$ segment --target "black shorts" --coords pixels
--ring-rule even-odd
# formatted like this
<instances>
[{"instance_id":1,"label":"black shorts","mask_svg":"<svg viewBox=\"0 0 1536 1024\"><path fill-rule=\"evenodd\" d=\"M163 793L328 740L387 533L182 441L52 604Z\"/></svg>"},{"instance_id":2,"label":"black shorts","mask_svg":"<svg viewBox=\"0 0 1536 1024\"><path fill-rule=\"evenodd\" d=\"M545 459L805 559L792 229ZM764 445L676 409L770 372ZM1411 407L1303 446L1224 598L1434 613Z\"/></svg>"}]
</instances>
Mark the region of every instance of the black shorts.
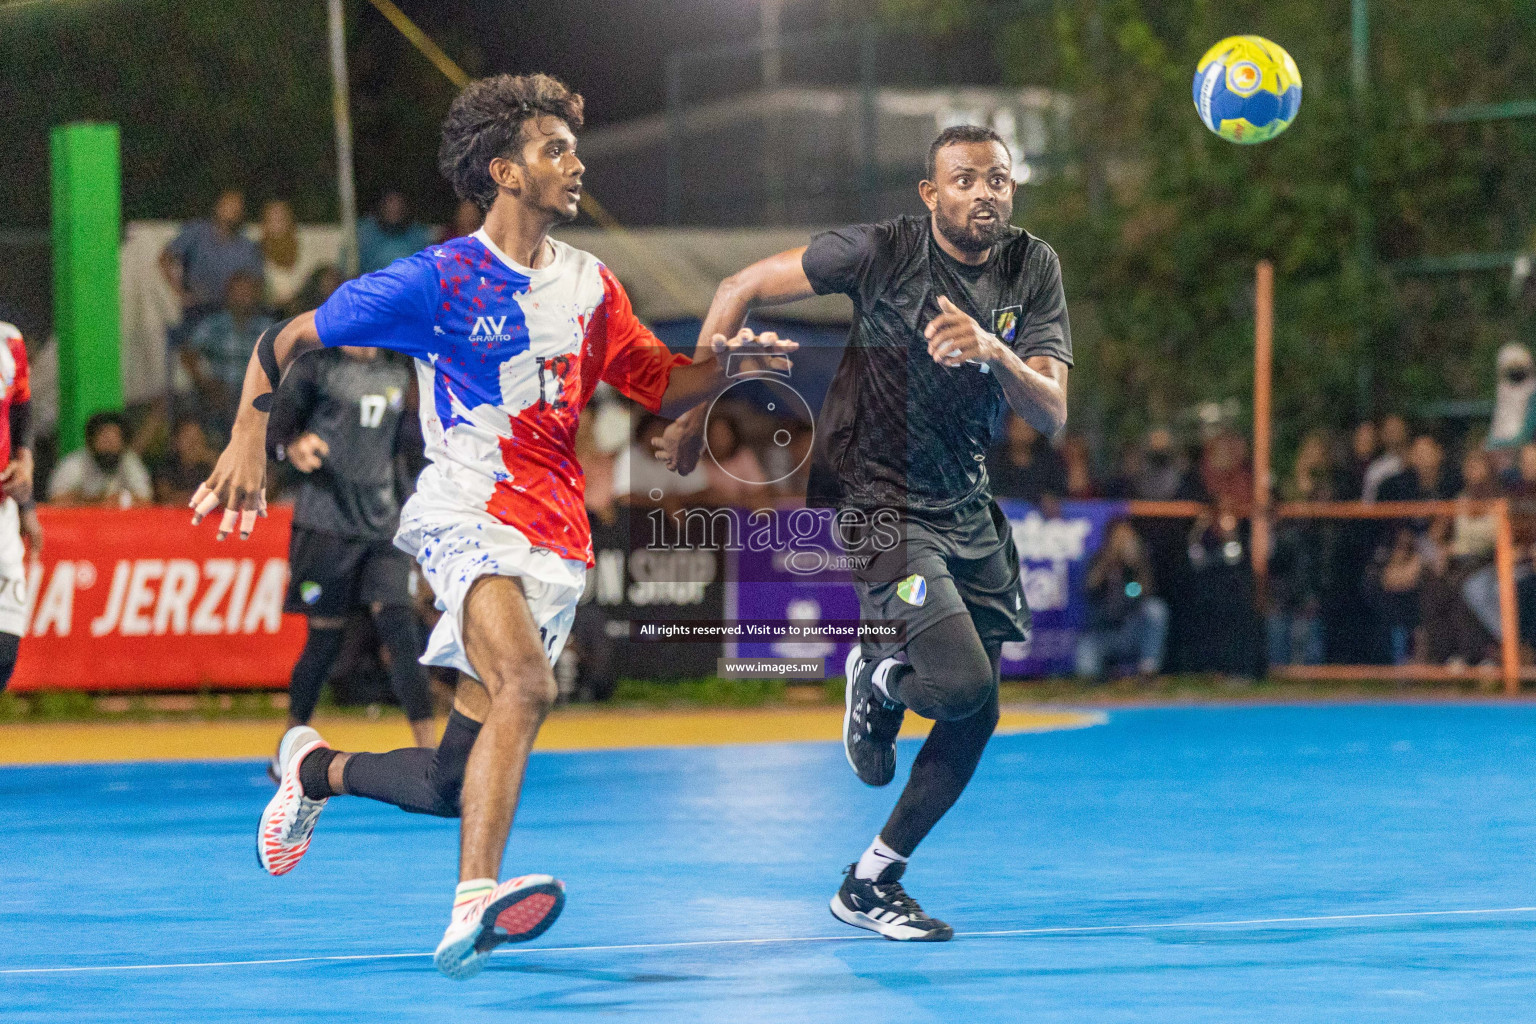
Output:
<instances>
[{"instance_id":1,"label":"black shorts","mask_svg":"<svg viewBox=\"0 0 1536 1024\"><path fill-rule=\"evenodd\" d=\"M408 605L413 602L410 592L411 558L388 540L365 540L297 527L292 530L290 545L290 579L284 607L285 612L323 617L342 617L356 608L374 605Z\"/></svg>"},{"instance_id":2,"label":"black shorts","mask_svg":"<svg viewBox=\"0 0 1536 1024\"><path fill-rule=\"evenodd\" d=\"M938 621L959 613L969 614L985 647L992 651L1006 642L1027 641L1030 634L1030 614L1024 594L1019 559L1007 518L995 502L976 503L948 514L903 517L896 528L902 542L873 553L873 559L864 569L853 572L863 621L904 621L905 637L889 642L864 641L864 655L872 660L895 655L913 638Z\"/></svg>"}]
</instances>

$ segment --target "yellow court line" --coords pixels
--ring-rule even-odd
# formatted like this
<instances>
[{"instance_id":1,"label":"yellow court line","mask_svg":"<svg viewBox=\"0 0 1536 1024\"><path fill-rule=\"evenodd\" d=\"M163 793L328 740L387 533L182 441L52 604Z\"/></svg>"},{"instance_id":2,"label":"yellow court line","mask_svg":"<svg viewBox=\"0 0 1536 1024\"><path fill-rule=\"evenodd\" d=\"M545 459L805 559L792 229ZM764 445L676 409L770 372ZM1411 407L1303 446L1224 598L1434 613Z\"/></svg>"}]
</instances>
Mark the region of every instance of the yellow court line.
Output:
<instances>
[{"instance_id":1,"label":"yellow court line","mask_svg":"<svg viewBox=\"0 0 1536 1024\"><path fill-rule=\"evenodd\" d=\"M0 725L0 765L161 760L251 759L270 755L282 731L281 722L269 721L71 723ZM835 709L756 709L709 711L623 711L581 708L556 711L544 725L536 747L541 750L581 750L838 740L841 735L841 713ZM353 718L318 719L314 724L335 748L356 751L383 751L411 743L404 719L393 716L375 721ZM998 732L1037 732L1088 727L1105 721L1102 713L1023 708L1005 709ZM910 715L902 736L923 736L931 723Z\"/></svg>"}]
</instances>

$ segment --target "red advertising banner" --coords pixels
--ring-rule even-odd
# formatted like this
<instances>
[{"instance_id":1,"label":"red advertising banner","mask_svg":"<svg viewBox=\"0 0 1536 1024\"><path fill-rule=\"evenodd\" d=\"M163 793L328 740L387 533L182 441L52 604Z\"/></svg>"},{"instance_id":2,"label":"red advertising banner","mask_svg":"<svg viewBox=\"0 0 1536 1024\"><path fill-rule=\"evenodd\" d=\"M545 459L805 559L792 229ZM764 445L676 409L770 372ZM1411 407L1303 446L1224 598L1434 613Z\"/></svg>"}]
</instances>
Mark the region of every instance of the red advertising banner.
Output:
<instances>
[{"instance_id":1,"label":"red advertising banner","mask_svg":"<svg viewBox=\"0 0 1536 1024\"><path fill-rule=\"evenodd\" d=\"M41 570L29 566L27 624L10 690L185 690L205 687L282 687L303 645L307 629L301 616L283 616L291 508L273 506L248 541L215 541L216 516L194 529L188 510L177 508L102 509L96 508L38 509L46 535Z\"/></svg>"}]
</instances>

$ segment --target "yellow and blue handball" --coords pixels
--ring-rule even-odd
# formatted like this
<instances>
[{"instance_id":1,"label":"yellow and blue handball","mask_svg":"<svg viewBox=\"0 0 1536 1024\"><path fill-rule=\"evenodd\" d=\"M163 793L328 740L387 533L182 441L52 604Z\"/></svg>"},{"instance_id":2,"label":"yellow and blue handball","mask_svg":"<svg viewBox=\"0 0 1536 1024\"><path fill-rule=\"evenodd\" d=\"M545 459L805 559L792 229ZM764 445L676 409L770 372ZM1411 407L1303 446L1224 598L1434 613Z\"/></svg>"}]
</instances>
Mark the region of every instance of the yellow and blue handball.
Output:
<instances>
[{"instance_id":1,"label":"yellow and blue handball","mask_svg":"<svg viewBox=\"0 0 1536 1024\"><path fill-rule=\"evenodd\" d=\"M1257 35L1230 36L1209 49L1198 63L1193 83L1193 100L1202 121L1212 131L1228 141L1240 144L1255 144L1271 139L1285 130L1295 118L1301 101L1302 83L1296 63L1282 47Z\"/></svg>"}]
</instances>

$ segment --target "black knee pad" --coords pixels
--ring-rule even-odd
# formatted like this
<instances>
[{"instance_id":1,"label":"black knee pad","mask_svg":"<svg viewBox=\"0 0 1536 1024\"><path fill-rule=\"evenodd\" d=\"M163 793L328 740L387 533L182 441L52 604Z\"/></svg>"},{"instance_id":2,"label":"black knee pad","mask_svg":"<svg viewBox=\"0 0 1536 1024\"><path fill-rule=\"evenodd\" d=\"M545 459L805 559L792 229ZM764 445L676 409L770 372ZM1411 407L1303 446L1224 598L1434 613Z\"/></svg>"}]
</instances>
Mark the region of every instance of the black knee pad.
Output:
<instances>
[{"instance_id":1,"label":"black knee pad","mask_svg":"<svg viewBox=\"0 0 1536 1024\"><path fill-rule=\"evenodd\" d=\"M14 670L18 655L20 639L18 635L0 632L0 692L5 689Z\"/></svg>"},{"instance_id":2,"label":"black knee pad","mask_svg":"<svg viewBox=\"0 0 1536 1024\"><path fill-rule=\"evenodd\" d=\"M412 608L401 605L386 605L374 614L376 630L390 652L390 676L392 688L409 720L418 721L433 717L428 674L418 660L423 651L420 624Z\"/></svg>"},{"instance_id":3,"label":"black knee pad","mask_svg":"<svg viewBox=\"0 0 1536 1024\"><path fill-rule=\"evenodd\" d=\"M939 621L913 638L907 649L911 670L901 676L896 686L898 698L918 715L937 721L954 721L969 717L983 708L995 690L996 678L993 662L983 645L968 614L958 614Z\"/></svg>"},{"instance_id":4,"label":"black knee pad","mask_svg":"<svg viewBox=\"0 0 1536 1024\"><path fill-rule=\"evenodd\" d=\"M989 672L986 676L967 675L932 678L914 676L911 680L904 680L900 690L910 709L924 717L937 721L956 721L971 717L984 708L993 694L995 684Z\"/></svg>"}]
</instances>

